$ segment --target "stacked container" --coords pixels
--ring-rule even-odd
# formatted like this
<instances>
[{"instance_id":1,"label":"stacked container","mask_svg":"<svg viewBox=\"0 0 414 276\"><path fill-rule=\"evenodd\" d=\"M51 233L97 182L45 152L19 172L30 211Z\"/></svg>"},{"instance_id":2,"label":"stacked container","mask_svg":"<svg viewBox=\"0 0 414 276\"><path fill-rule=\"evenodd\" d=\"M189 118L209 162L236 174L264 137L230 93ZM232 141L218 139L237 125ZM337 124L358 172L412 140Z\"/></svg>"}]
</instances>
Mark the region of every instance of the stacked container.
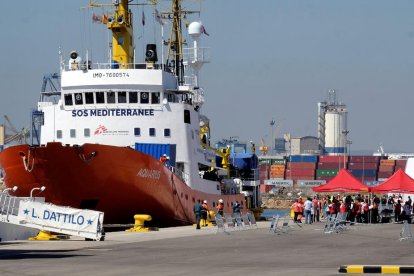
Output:
<instances>
[{"instance_id":1,"label":"stacked container","mask_svg":"<svg viewBox=\"0 0 414 276\"><path fill-rule=\"evenodd\" d=\"M381 157L375 156L350 156L349 159L348 167L348 171L355 177L359 180L363 182L364 181L373 181L377 179L377 175L378 165L380 158Z\"/></svg>"},{"instance_id":2,"label":"stacked container","mask_svg":"<svg viewBox=\"0 0 414 276\"><path fill-rule=\"evenodd\" d=\"M399 171L397 170L401 169L404 171L405 171L406 163L407 165L407 161L406 159L404 160L396 160L395 167L395 171Z\"/></svg>"},{"instance_id":3,"label":"stacked container","mask_svg":"<svg viewBox=\"0 0 414 276\"><path fill-rule=\"evenodd\" d=\"M282 158L260 158L259 161L259 170L260 188L260 192L263 193L267 193L271 191L274 187L275 186L270 185L266 185L264 184L265 180L270 179L283 179L284 177L285 165L285 160Z\"/></svg>"},{"instance_id":4,"label":"stacked container","mask_svg":"<svg viewBox=\"0 0 414 276\"><path fill-rule=\"evenodd\" d=\"M346 168L348 163L348 156L330 156L326 155L324 156L320 156L319 158L319 162L317 166L316 175L316 179L319 180L324 180L328 182L334 178L342 168Z\"/></svg>"},{"instance_id":5,"label":"stacked container","mask_svg":"<svg viewBox=\"0 0 414 276\"><path fill-rule=\"evenodd\" d=\"M380 164L378 172L378 180L380 181L384 181L388 178L393 175L395 167L395 160L391 160L383 159L384 160L380 160Z\"/></svg>"},{"instance_id":6,"label":"stacked container","mask_svg":"<svg viewBox=\"0 0 414 276\"><path fill-rule=\"evenodd\" d=\"M285 172L285 178L289 180L315 180L315 172L316 164L319 156L309 155L293 155L289 157L289 161L287 164L287 168Z\"/></svg>"}]
</instances>

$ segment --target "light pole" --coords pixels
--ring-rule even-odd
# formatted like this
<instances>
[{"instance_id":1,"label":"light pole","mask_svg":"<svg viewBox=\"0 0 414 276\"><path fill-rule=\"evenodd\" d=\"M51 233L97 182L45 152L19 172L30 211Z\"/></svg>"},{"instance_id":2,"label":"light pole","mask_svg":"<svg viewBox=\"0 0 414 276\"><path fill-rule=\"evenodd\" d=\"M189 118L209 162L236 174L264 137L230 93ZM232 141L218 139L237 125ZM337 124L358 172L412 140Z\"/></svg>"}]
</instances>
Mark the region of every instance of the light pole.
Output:
<instances>
[{"instance_id":1,"label":"light pole","mask_svg":"<svg viewBox=\"0 0 414 276\"><path fill-rule=\"evenodd\" d=\"M344 161L343 168L346 168L346 158L345 160L347 153L347 136L349 132L349 130L342 130L343 138L344 154Z\"/></svg>"},{"instance_id":2,"label":"light pole","mask_svg":"<svg viewBox=\"0 0 414 276\"><path fill-rule=\"evenodd\" d=\"M47 188L44 186L40 187L36 187L31 190L30 194L30 198L34 197L32 195L35 190L40 190L40 192L42 192Z\"/></svg>"},{"instance_id":3,"label":"light pole","mask_svg":"<svg viewBox=\"0 0 414 276\"><path fill-rule=\"evenodd\" d=\"M271 122L270 120L271 132L271 155L273 155L274 148L273 143L274 145L274 130L275 120L272 118Z\"/></svg>"},{"instance_id":4,"label":"light pole","mask_svg":"<svg viewBox=\"0 0 414 276\"><path fill-rule=\"evenodd\" d=\"M15 186L11 188L7 188L2 191L2 193L5 193L9 191L15 192L18 188L19 187Z\"/></svg>"}]
</instances>

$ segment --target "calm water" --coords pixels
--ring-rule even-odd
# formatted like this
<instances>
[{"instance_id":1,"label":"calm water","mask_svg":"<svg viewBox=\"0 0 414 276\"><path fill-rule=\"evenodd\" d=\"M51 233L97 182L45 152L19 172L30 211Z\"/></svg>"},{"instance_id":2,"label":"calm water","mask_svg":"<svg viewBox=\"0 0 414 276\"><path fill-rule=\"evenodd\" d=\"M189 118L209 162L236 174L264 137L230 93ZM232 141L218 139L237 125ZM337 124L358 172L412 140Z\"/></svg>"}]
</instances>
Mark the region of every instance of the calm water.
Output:
<instances>
[{"instance_id":1,"label":"calm water","mask_svg":"<svg viewBox=\"0 0 414 276\"><path fill-rule=\"evenodd\" d=\"M264 213L263 211L262 216L269 220L275 215L284 216L286 216L290 214L290 210L286 209L264 209Z\"/></svg>"}]
</instances>

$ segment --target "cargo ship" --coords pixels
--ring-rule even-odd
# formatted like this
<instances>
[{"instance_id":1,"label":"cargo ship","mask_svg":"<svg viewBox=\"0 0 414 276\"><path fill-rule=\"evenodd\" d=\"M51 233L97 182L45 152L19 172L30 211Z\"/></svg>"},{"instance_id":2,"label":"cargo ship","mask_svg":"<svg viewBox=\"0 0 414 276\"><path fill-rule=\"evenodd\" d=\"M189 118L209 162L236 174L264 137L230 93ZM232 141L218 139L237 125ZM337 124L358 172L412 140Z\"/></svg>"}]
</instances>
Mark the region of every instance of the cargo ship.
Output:
<instances>
[{"instance_id":1,"label":"cargo ship","mask_svg":"<svg viewBox=\"0 0 414 276\"><path fill-rule=\"evenodd\" d=\"M91 60L86 51L83 60L77 51L69 52L67 61L61 53L60 60L61 90L54 93L43 93L32 116L35 136L39 139L39 144L10 146L0 153L0 165L5 171L4 181L7 187L20 187L13 195L26 197L34 187L46 186L42 194L47 202L60 205L104 211L106 224L131 223L135 214L148 214L152 216L152 224L159 226L187 225L195 222L193 207L195 202L206 200L212 210L221 198L225 203L225 212L231 212L231 205L237 201L246 209L246 201L253 207L255 200L249 200L249 196L257 195L253 178L239 185L238 189L224 190L225 183L233 180L229 171L228 153L226 148L219 150L211 146L210 121L202 112L204 101L204 92L198 81L199 70L207 60L207 49L199 46L200 38L206 31L198 20L188 25L187 31L193 42L192 47L184 48L182 21L193 12L181 10L181 0L172 0L172 10L163 12L155 11L155 20L162 24L164 20L171 20L171 34L161 44L167 48L165 62L158 62L157 44L147 44L145 51L145 61L137 64L134 47L132 15L129 0L118 0L104 6L113 5L113 12L94 19L106 25L112 35L111 58L106 62L97 63ZM220 165L215 162L216 154L221 157ZM90 6L100 6L94 1L90 1ZM253 192L245 194L240 192L247 189Z\"/></svg>"}]
</instances>

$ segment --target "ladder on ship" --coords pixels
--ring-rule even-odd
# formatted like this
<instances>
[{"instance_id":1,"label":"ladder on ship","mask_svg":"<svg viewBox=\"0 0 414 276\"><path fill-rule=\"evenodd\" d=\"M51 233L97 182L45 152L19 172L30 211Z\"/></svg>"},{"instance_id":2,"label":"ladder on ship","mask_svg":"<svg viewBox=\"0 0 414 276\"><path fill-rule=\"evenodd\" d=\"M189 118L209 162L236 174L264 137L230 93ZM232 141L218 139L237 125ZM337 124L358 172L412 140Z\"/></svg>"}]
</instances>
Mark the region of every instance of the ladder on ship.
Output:
<instances>
[{"instance_id":1,"label":"ladder on ship","mask_svg":"<svg viewBox=\"0 0 414 276\"><path fill-rule=\"evenodd\" d=\"M69 235L82 237L94 240L101 240L103 233L103 219L104 213L90 210L85 210L59 206L48 203L36 201L35 198L17 197L11 196L6 193L0 193L0 221L6 223L23 226L36 229Z\"/></svg>"}]
</instances>

